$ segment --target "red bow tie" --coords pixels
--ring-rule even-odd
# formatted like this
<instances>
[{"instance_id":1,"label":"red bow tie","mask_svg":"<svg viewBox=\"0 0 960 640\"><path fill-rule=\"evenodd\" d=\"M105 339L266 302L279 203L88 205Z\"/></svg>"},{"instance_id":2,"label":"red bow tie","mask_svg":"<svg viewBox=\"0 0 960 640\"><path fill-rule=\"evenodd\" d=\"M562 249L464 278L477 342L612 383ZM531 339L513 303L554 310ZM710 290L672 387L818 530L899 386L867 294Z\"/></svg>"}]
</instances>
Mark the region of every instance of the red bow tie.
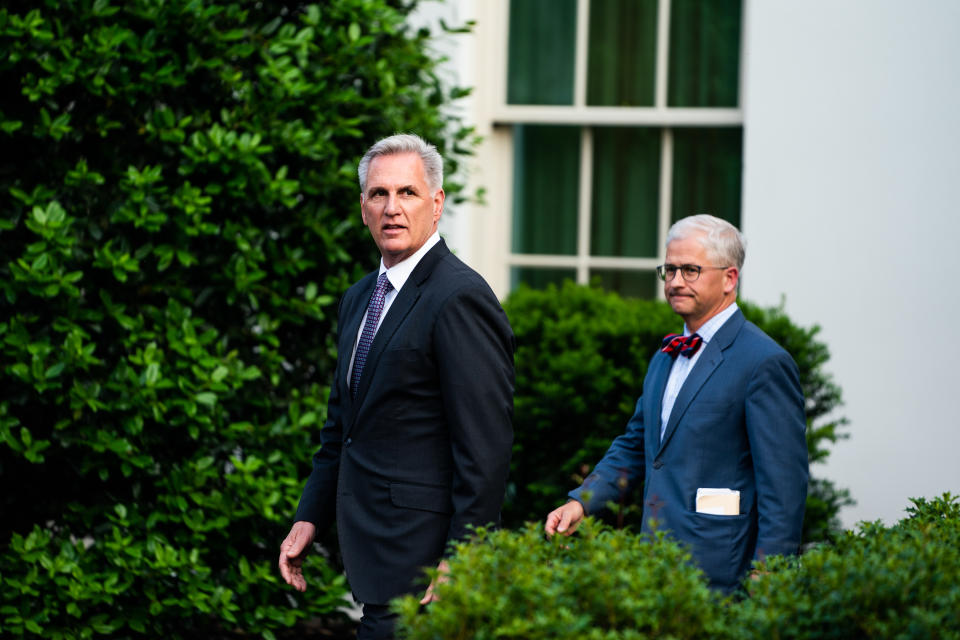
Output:
<instances>
[{"instance_id":1,"label":"red bow tie","mask_svg":"<svg viewBox=\"0 0 960 640\"><path fill-rule=\"evenodd\" d=\"M669 355L675 359L679 353L690 359L699 349L703 343L702 337L695 333L687 337L677 334L669 334L663 338L661 351Z\"/></svg>"}]
</instances>

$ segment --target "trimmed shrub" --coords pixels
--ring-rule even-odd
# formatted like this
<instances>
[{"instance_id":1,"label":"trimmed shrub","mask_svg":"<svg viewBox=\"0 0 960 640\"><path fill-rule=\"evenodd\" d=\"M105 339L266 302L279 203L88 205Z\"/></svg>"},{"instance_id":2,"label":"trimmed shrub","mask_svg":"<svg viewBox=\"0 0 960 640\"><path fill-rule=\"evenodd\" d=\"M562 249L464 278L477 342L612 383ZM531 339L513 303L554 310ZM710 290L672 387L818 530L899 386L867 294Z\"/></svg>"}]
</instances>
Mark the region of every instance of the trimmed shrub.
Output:
<instances>
[{"instance_id":1,"label":"trimmed shrub","mask_svg":"<svg viewBox=\"0 0 960 640\"><path fill-rule=\"evenodd\" d=\"M798 559L773 558L760 577L748 584L752 596L737 608L735 622L743 638L771 639L788 638L960 638L960 505L956 497L947 494L931 501L916 498L909 517L887 529L878 522L861 524L858 532L848 532L833 545L815 548Z\"/></svg>"},{"instance_id":2,"label":"trimmed shrub","mask_svg":"<svg viewBox=\"0 0 960 640\"><path fill-rule=\"evenodd\" d=\"M532 522L519 531L478 529L473 543L459 543L450 561L450 579L437 585L438 600L421 612L417 596L405 596L394 603L400 614L401 636L410 640L577 639L704 638L722 631L724 618L717 596L708 589L702 573L691 565L689 553L660 533L638 536L625 529L616 530L588 517L573 538L556 537L545 541L540 525Z\"/></svg>"},{"instance_id":3,"label":"trimmed shrub","mask_svg":"<svg viewBox=\"0 0 960 640\"><path fill-rule=\"evenodd\" d=\"M931 501L915 500L909 517L891 528L865 522L858 532L841 535L835 544L823 544L798 557L775 557L757 564L757 576L744 578L744 593L725 599L710 591L702 573L690 565L686 550L658 532L654 536L633 534L629 529L613 529L589 517L574 536L545 540L539 523L530 523L521 530L478 531L474 541L458 544L451 558L449 580L436 586L439 599L422 609L413 595L394 601L407 640L581 638L602 640L652 638L808 639L837 638L960 638L960 502L947 494ZM432 569L425 580L438 574Z\"/></svg>"},{"instance_id":4,"label":"trimmed shrub","mask_svg":"<svg viewBox=\"0 0 960 640\"><path fill-rule=\"evenodd\" d=\"M514 452L503 521L511 527L528 520L540 521L563 500L566 493L580 483L617 435L621 434L634 409L650 359L665 334L682 330L682 321L665 302L622 298L616 294L567 282L560 288L551 285L543 291L520 286L504 303L517 338ZM818 328L803 329L793 324L780 309L763 309L746 302L739 302L744 314L792 354L798 365L808 418L808 447L811 462L820 462L828 455L827 444L838 440L844 419L824 420L841 405L841 392L822 368L829 357L826 346L816 340ZM804 529L804 541L821 541L839 529L838 509L852 502L846 490L838 490L828 481L814 477L810 487ZM640 524L637 495L626 495L611 513L601 515L609 522Z\"/></svg>"},{"instance_id":5,"label":"trimmed shrub","mask_svg":"<svg viewBox=\"0 0 960 640\"><path fill-rule=\"evenodd\" d=\"M336 301L349 284L376 264L376 250L359 218L356 165L366 146L379 137L411 129L438 143L453 170L471 135L439 110L462 91L444 89L434 71L427 31L410 32L404 21L414 3L398 0L332 0L324 3L167 0L11 0L0 7L0 337L0 481L4 485L0 506L0 636L66 637L261 634L337 609L346 590L342 577L318 553L310 561L311 589L303 596L282 585L275 564L325 419L327 388L335 357Z\"/></svg>"},{"instance_id":6,"label":"trimmed shrub","mask_svg":"<svg viewBox=\"0 0 960 640\"><path fill-rule=\"evenodd\" d=\"M651 352L668 328L676 329L677 317L668 306L653 301L624 299L616 294L567 282L559 290L552 286L542 291L520 286L503 303L517 339L513 458L503 516L506 525L515 526L526 520L540 521L552 510L602 456L615 436L621 433L634 408Z\"/></svg>"}]
</instances>

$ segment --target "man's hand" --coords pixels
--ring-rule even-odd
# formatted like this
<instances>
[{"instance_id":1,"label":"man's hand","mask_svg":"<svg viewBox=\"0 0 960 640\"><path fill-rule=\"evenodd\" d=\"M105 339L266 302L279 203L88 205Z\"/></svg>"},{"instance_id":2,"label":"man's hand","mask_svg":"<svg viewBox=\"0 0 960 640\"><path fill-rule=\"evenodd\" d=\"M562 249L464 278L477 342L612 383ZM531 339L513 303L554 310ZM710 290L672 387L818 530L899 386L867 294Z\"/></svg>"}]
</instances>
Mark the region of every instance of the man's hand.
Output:
<instances>
[{"instance_id":1,"label":"man's hand","mask_svg":"<svg viewBox=\"0 0 960 640\"><path fill-rule=\"evenodd\" d=\"M304 592L307 585L302 573L302 566L303 560L316 534L316 526L310 522L302 521L296 521L281 545L281 551L279 559L279 566L282 577L286 582L300 592Z\"/></svg>"},{"instance_id":2,"label":"man's hand","mask_svg":"<svg viewBox=\"0 0 960 640\"><path fill-rule=\"evenodd\" d=\"M562 506L549 513L545 522L545 532L548 537L552 537L556 533L560 533L567 536L571 535L577 528L585 516L583 506L579 501L571 500Z\"/></svg>"},{"instance_id":3,"label":"man's hand","mask_svg":"<svg viewBox=\"0 0 960 640\"><path fill-rule=\"evenodd\" d=\"M441 560L438 566L439 575L433 580L431 582L426 591L424 596L419 602L419 604L424 605L439 599L434 592L435 585L441 583L448 581L449 565L445 560Z\"/></svg>"}]
</instances>

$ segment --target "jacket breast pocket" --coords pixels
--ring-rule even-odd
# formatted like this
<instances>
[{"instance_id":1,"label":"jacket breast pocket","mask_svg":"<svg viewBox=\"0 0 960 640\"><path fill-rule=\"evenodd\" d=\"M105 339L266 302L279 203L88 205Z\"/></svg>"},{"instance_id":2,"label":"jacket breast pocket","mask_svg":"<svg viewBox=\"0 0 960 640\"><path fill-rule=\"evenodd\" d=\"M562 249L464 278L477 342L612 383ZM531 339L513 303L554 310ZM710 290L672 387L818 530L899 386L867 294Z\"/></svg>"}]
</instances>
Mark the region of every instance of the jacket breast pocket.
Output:
<instances>
[{"instance_id":1,"label":"jacket breast pocket","mask_svg":"<svg viewBox=\"0 0 960 640\"><path fill-rule=\"evenodd\" d=\"M393 347L389 348L384 351L384 357L401 361L417 361L423 357L423 348L401 346L399 347Z\"/></svg>"},{"instance_id":2,"label":"jacket breast pocket","mask_svg":"<svg viewBox=\"0 0 960 640\"><path fill-rule=\"evenodd\" d=\"M451 492L448 487L439 485L428 485L393 482L390 486L390 496L392 504L397 507L428 511L445 515L451 515L453 511Z\"/></svg>"},{"instance_id":3,"label":"jacket breast pocket","mask_svg":"<svg viewBox=\"0 0 960 640\"><path fill-rule=\"evenodd\" d=\"M733 411L734 407L732 402L728 399L699 399L693 406L698 414L714 416L727 416Z\"/></svg>"}]
</instances>

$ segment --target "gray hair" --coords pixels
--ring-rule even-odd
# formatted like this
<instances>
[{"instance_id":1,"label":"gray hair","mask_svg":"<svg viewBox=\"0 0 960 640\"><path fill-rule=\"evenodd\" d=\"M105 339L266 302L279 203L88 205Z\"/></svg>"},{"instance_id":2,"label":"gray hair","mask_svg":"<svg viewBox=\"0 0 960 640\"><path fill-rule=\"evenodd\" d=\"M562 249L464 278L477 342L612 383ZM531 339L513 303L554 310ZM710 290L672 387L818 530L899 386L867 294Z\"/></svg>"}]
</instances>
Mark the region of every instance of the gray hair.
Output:
<instances>
[{"instance_id":1,"label":"gray hair","mask_svg":"<svg viewBox=\"0 0 960 640\"><path fill-rule=\"evenodd\" d=\"M701 245L706 249L711 258L719 262L716 266L735 266L741 271L745 258L745 241L741 233L735 226L724 220L708 214L698 214L681 219L672 225L668 232L666 240L667 246L674 240L681 240L686 239L693 235L703 234L700 240Z\"/></svg>"},{"instance_id":2,"label":"gray hair","mask_svg":"<svg viewBox=\"0 0 960 640\"><path fill-rule=\"evenodd\" d=\"M416 134L395 134L378 141L368 149L362 158L358 166L358 176L362 194L365 191L370 162L377 157L405 153L415 153L419 155L422 161L427 184L433 195L442 187L443 179L443 159L433 144L428 143Z\"/></svg>"}]
</instances>

